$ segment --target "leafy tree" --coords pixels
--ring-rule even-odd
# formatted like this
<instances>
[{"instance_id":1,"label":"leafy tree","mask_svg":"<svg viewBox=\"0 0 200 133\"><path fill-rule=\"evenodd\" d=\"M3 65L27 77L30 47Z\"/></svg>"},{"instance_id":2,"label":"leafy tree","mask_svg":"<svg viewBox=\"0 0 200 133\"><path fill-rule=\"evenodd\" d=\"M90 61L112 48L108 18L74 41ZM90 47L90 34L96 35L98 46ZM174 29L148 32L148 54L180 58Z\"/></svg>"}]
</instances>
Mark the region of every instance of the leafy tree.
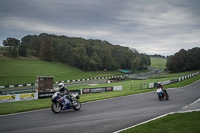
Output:
<instances>
[{"instance_id":1,"label":"leafy tree","mask_svg":"<svg viewBox=\"0 0 200 133\"><path fill-rule=\"evenodd\" d=\"M148 65L150 60L148 56L139 54L137 50L133 49L129 49L128 47L123 47L119 45L113 45L106 41L96 40L91 39L87 40L82 38L62 36L51 35L43 33L38 36L33 34L33 36L29 35L24 37L21 44L24 44L29 51L31 51L31 54L39 57L44 60L51 60L55 59L56 60L87 71L90 70L96 71L97 70L102 70L106 69L110 70L125 69L130 69L135 70L144 68ZM50 39L52 41L47 41Z\"/></svg>"},{"instance_id":2,"label":"leafy tree","mask_svg":"<svg viewBox=\"0 0 200 133\"><path fill-rule=\"evenodd\" d=\"M150 55L150 57L159 58L165 58L165 56L158 54L154 54L156 55Z\"/></svg>"},{"instance_id":3,"label":"leafy tree","mask_svg":"<svg viewBox=\"0 0 200 133\"><path fill-rule=\"evenodd\" d=\"M19 45L19 47L18 52L20 56L27 56L26 46L23 44Z\"/></svg>"},{"instance_id":4,"label":"leafy tree","mask_svg":"<svg viewBox=\"0 0 200 133\"><path fill-rule=\"evenodd\" d=\"M131 59L131 69L133 72L137 70L139 67L141 59L140 57L136 55L135 57Z\"/></svg>"},{"instance_id":5,"label":"leafy tree","mask_svg":"<svg viewBox=\"0 0 200 133\"><path fill-rule=\"evenodd\" d=\"M196 47L191 49L190 48L187 52L187 56L186 67L187 70L195 70L200 69L200 48Z\"/></svg>"},{"instance_id":6,"label":"leafy tree","mask_svg":"<svg viewBox=\"0 0 200 133\"><path fill-rule=\"evenodd\" d=\"M167 59L166 67L169 71L173 71L173 57L175 56L171 55L173 56L168 56Z\"/></svg>"},{"instance_id":7,"label":"leafy tree","mask_svg":"<svg viewBox=\"0 0 200 133\"><path fill-rule=\"evenodd\" d=\"M42 42L42 39L40 37L34 36L32 40L30 42L31 54L37 56L41 55L40 54L40 50Z\"/></svg>"},{"instance_id":8,"label":"leafy tree","mask_svg":"<svg viewBox=\"0 0 200 133\"><path fill-rule=\"evenodd\" d=\"M41 43L41 40L39 36L35 35L31 36L32 35L28 35L24 37L20 40L22 41L21 44L21 45L26 46L26 49L29 49L30 52L28 53L35 56L39 56L40 47Z\"/></svg>"},{"instance_id":9,"label":"leafy tree","mask_svg":"<svg viewBox=\"0 0 200 133\"><path fill-rule=\"evenodd\" d=\"M3 44L4 46L8 46L9 48L9 56L13 57L17 57L18 55L17 49L19 45L19 41L20 42L18 39L14 38L8 38L5 40L3 40Z\"/></svg>"},{"instance_id":10,"label":"leafy tree","mask_svg":"<svg viewBox=\"0 0 200 133\"><path fill-rule=\"evenodd\" d=\"M18 39L14 38L8 38L5 40L3 40L3 45L5 46L14 47L18 47L20 41Z\"/></svg>"},{"instance_id":11,"label":"leafy tree","mask_svg":"<svg viewBox=\"0 0 200 133\"><path fill-rule=\"evenodd\" d=\"M139 68L140 63L141 59L138 51L137 50L132 48L133 49L130 49L131 54L130 61L131 70L134 72L135 71Z\"/></svg>"},{"instance_id":12,"label":"leafy tree","mask_svg":"<svg viewBox=\"0 0 200 133\"><path fill-rule=\"evenodd\" d=\"M196 47L197 48L190 49L187 51L183 49L182 48L179 52L175 53L175 55L168 57L166 66L168 70L170 70L172 72L180 72L188 70L195 70L200 69L200 48Z\"/></svg>"},{"instance_id":13,"label":"leafy tree","mask_svg":"<svg viewBox=\"0 0 200 133\"><path fill-rule=\"evenodd\" d=\"M185 66L187 58L187 54L186 50L182 49L177 53L176 52L173 58L174 62L173 60L173 71L176 72L181 72L185 70L186 69Z\"/></svg>"},{"instance_id":14,"label":"leafy tree","mask_svg":"<svg viewBox=\"0 0 200 133\"><path fill-rule=\"evenodd\" d=\"M90 64L90 66L89 70L100 70L102 67L102 61L100 57L98 56L96 52L93 52L91 56L89 64Z\"/></svg>"},{"instance_id":15,"label":"leafy tree","mask_svg":"<svg viewBox=\"0 0 200 133\"><path fill-rule=\"evenodd\" d=\"M114 60L110 54L109 54L105 56L104 59L104 65L105 69L110 70L116 70L117 69L117 65L115 60Z\"/></svg>"},{"instance_id":16,"label":"leafy tree","mask_svg":"<svg viewBox=\"0 0 200 133\"><path fill-rule=\"evenodd\" d=\"M80 44L78 45L74 48L74 54L75 66L79 67L81 69L87 70L87 68L83 65L87 65L88 61L89 63L88 56L84 47L83 48Z\"/></svg>"},{"instance_id":17,"label":"leafy tree","mask_svg":"<svg viewBox=\"0 0 200 133\"><path fill-rule=\"evenodd\" d=\"M140 54L141 58L140 65L139 64L140 69L147 69L147 66L151 65L150 64L150 60L149 56L148 56L144 54Z\"/></svg>"},{"instance_id":18,"label":"leafy tree","mask_svg":"<svg viewBox=\"0 0 200 133\"><path fill-rule=\"evenodd\" d=\"M40 58L46 61L52 61L53 59L53 54L54 50L53 45L53 40L47 36L44 36L42 42L42 43L40 47Z\"/></svg>"}]
</instances>

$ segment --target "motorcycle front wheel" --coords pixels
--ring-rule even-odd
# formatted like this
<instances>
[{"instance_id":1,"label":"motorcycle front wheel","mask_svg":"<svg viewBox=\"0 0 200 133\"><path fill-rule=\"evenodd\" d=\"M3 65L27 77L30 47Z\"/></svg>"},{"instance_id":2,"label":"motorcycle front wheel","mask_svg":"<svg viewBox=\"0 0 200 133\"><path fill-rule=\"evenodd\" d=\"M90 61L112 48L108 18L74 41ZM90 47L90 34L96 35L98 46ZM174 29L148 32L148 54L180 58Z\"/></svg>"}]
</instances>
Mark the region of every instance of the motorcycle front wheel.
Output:
<instances>
[{"instance_id":1,"label":"motorcycle front wheel","mask_svg":"<svg viewBox=\"0 0 200 133\"><path fill-rule=\"evenodd\" d=\"M80 110L81 106L81 104L79 100L75 100L74 103L75 101L75 105L73 105L73 109L77 111Z\"/></svg>"},{"instance_id":2,"label":"motorcycle front wheel","mask_svg":"<svg viewBox=\"0 0 200 133\"><path fill-rule=\"evenodd\" d=\"M55 102L57 103L53 102L51 108L54 113L59 113L60 112L62 108L59 102Z\"/></svg>"}]
</instances>

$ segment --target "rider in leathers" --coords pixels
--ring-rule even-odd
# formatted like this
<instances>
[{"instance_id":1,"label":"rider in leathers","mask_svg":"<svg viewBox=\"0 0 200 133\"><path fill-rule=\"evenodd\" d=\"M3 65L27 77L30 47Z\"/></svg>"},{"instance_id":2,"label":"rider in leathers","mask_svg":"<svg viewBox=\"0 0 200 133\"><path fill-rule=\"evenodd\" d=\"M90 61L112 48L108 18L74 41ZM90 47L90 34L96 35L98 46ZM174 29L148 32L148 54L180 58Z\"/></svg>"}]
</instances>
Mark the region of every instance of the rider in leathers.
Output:
<instances>
[{"instance_id":1,"label":"rider in leathers","mask_svg":"<svg viewBox=\"0 0 200 133\"><path fill-rule=\"evenodd\" d=\"M65 97L67 100L68 98L73 105L73 102L71 98L70 92L69 91L65 86L63 83L59 83L59 91L61 94L61 96L65 96Z\"/></svg>"},{"instance_id":2,"label":"rider in leathers","mask_svg":"<svg viewBox=\"0 0 200 133\"><path fill-rule=\"evenodd\" d=\"M59 92L60 92L62 96L67 95L69 94L69 90L67 89L63 83L59 83Z\"/></svg>"},{"instance_id":3,"label":"rider in leathers","mask_svg":"<svg viewBox=\"0 0 200 133\"><path fill-rule=\"evenodd\" d=\"M157 88L161 88L163 90L167 97L169 97L168 93L167 92L164 88L162 84L159 83L157 87Z\"/></svg>"}]
</instances>

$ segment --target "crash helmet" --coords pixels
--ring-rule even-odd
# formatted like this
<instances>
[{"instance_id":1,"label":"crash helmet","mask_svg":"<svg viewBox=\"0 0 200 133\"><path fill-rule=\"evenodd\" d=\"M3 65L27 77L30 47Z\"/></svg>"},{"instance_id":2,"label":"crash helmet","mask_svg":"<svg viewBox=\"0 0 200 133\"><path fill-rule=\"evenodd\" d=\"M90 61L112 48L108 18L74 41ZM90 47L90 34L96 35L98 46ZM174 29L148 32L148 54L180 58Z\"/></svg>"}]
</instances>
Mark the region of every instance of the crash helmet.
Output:
<instances>
[{"instance_id":1,"label":"crash helmet","mask_svg":"<svg viewBox=\"0 0 200 133\"><path fill-rule=\"evenodd\" d=\"M162 84L160 83L159 82L158 87L162 87Z\"/></svg>"},{"instance_id":2,"label":"crash helmet","mask_svg":"<svg viewBox=\"0 0 200 133\"><path fill-rule=\"evenodd\" d=\"M59 83L58 85L59 87L59 91L63 91L64 89L64 84L63 83Z\"/></svg>"}]
</instances>

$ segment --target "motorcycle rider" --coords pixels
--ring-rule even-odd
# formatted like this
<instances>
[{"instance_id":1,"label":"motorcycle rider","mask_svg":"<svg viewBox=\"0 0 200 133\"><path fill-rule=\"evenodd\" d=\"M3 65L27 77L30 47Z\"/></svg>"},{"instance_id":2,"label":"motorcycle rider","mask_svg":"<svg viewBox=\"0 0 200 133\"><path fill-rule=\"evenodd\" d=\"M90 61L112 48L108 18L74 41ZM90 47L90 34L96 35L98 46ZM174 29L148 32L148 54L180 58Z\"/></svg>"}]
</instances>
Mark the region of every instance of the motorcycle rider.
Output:
<instances>
[{"instance_id":1,"label":"motorcycle rider","mask_svg":"<svg viewBox=\"0 0 200 133\"><path fill-rule=\"evenodd\" d=\"M58 84L59 88L59 92L60 92L62 96L67 95L69 94L69 90L67 89L63 83L60 83Z\"/></svg>"},{"instance_id":2,"label":"motorcycle rider","mask_svg":"<svg viewBox=\"0 0 200 133\"><path fill-rule=\"evenodd\" d=\"M157 87L157 88L161 88L163 91L164 89L163 85L159 83Z\"/></svg>"},{"instance_id":3,"label":"motorcycle rider","mask_svg":"<svg viewBox=\"0 0 200 133\"><path fill-rule=\"evenodd\" d=\"M69 99L72 104L74 104L73 100L70 98L73 96L71 96L69 91L66 86L62 83L59 83L58 87L59 85L59 91L61 94L61 96L65 96L65 98ZM66 106L62 107L65 108L65 107Z\"/></svg>"},{"instance_id":4,"label":"motorcycle rider","mask_svg":"<svg viewBox=\"0 0 200 133\"><path fill-rule=\"evenodd\" d=\"M162 89L162 92L163 90L166 95L167 98L168 96L168 95L167 91L166 91L161 83L159 83L157 87L157 89L160 88Z\"/></svg>"}]
</instances>

